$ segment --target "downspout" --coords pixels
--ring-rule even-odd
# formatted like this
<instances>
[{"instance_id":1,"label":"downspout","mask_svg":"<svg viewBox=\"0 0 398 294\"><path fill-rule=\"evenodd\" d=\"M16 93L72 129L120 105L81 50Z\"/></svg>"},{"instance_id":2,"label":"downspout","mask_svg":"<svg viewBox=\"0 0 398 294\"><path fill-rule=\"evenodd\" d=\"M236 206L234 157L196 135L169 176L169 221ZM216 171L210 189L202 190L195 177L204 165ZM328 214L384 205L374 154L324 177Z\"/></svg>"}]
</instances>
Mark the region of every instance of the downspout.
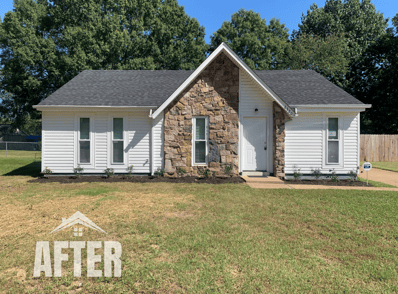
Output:
<instances>
[{"instance_id":1,"label":"downspout","mask_svg":"<svg viewBox=\"0 0 398 294\"><path fill-rule=\"evenodd\" d=\"M151 119L151 145L150 150L151 148L150 157L151 163L150 161L151 167L151 174L153 177L154 173L154 119L152 117L153 110L151 109L150 108L150 112L149 116Z\"/></svg>"}]
</instances>

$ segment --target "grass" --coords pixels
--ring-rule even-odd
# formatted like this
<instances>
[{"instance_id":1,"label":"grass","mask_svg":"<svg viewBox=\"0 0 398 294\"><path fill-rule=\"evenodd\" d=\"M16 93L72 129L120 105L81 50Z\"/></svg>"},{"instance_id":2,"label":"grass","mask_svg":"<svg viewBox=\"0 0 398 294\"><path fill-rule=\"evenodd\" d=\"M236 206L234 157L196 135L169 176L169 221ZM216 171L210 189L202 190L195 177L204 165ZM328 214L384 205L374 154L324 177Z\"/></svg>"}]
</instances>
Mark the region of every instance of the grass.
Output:
<instances>
[{"instance_id":1,"label":"grass","mask_svg":"<svg viewBox=\"0 0 398 294\"><path fill-rule=\"evenodd\" d=\"M373 167L376 168L387 170L391 171L398 172L398 162L371 162ZM362 166L364 162L361 162L361 166Z\"/></svg>"},{"instance_id":2,"label":"grass","mask_svg":"<svg viewBox=\"0 0 398 294\"><path fill-rule=\"evenodd\" d=\"M373 187L384 187L393 188L397 188L397 187L392 185L376 181L370 180L368 180L369 184L373 185ZM367 182L366 178L362 178L358 177L357 179L362 182Z\"/></svg>"},{"instance_id":3,"label":"grass","mask_svg":"<svg viewBox=\"0 0 398 294\"><path fill-rule=\"evenodd\" d=\"M1 149L0 154L0 175L27 175L38 176L40 172L41 166L41 151L8 151L6 156L6 151Z\"/></svg>"},{"instance_id":4,"label":"grass","mask_svg":"<svg viewBox=\"0 0 398 294\"><path fill-rule=\"evenodd\" d=\"M322 190L272 190L252 189L244 184L211 185L158 183L154 184L112 183L47 184L29 183L30 176L0 176L0 280L0 292L11 293L109 293L135 292L152 293L206 293L211 292L232 293L273 293L277 292L326 293L392 293L398 291L398 226L398 193L388 191ZM74 240L72 228L49 236L50 231L60 224L62 217L68 217L79 210L109 234L105 235L85 228L79 240L118 240L122 245L122 278L87 278L85 249L82 258L82 278L73 277L73 252L66 249L70 259L63 263L63 278L32 278L36 241L49 241L52 249L53 241ZM102 262L96 268L104 267Z\"/></svg>"}]
</instances>

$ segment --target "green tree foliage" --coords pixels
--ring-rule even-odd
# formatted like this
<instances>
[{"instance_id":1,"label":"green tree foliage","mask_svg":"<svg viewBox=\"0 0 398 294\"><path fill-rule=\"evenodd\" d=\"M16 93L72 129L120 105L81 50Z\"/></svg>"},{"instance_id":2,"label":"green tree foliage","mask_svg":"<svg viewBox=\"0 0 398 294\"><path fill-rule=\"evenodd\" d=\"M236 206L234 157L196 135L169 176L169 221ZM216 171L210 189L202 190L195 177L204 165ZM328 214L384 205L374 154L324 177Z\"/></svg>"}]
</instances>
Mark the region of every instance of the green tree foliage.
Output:
<instances>
[{"instance_id":1,"label":"green tree foliage","mask_svg":"<svg viewBox=\"0 0 398 294\"><path fill-rule=\"evenodd\" d=\"M347 56L350 67L359 61L364 51L378 38L384 34L386 29L388 20L384 19L383 14L376 11L375 7L370 0L327 0L324 7L318 7L315 3L311 6L306 15L303 14L298 31L294 31L292 35L292 40L299 39L302 34L317 36L322 38L326 38L331 35L337 35L344 36L347 47ZM352 77L350 69L347 73L338 79L331 80L348 91L350 87L350 80Z\"/></svg>"},{"instance_id":2,"label":"green tree foliage","mask_svg":"<svg viewBox=\"0 0 398 294\"><path fill-rule=\"evenodd\" d=\"M57 0L53 1L41 0L14 0L14 10L5 15L4 21L0 23L0 66L2 70L1 89L12 96L2 101L0 111L13 118L15 124L19 126L24 123L24 118L29 114L31 119L37 119L39 115L31 106L38 103L82 71L88 69L194 69L205 59L205 53L208 47L204 40L205 32L196 19L189 17L176 0L100 0Z\"/></svg>"},{"instance_id":3,"label":"green tree foliage","mask_svg":"<svg viewBox=\"0 0 398 294\"><path fill-rule=\"evenodd\" d=\"M349 57L353 59L359 58L369 45L380 36L384 34L386 29L388 20L384 19L383 14L376 11L375 7L370 0L327 0L324 7L319 7L314 3L307 12L307 16L303 14L301 21L303 22L299 26L299 30L293 33L294 38L303 33L312 34L316 36L325 37L334 34L344 34L348 47Z\"/></svg>"},{"instance_id":4,"label":"green tree foliage","mask_svg":"<svg viewBox=\"0 0 398 294\"><path fill-rule=\"evenodd\" d=\"M368 104L372 104L372 108L367 110L362 115L362 119L361 132L366 133L383 134L398 134L398 123L397 119L398 115L398 13L393 19L393 28L389 28L386 34L377 39L375 43L368 48L364 53L360 61L353 66L352 73L353 78L352 87L352 93L363 102Z\"/></svg>"},{"instance_id":5,"label":"green tree foliage","mask_svg":"<svg viewBox=\"0 0 398 294\"><path fill-rule=\"evenodd\" d=\"M261 18L259 14L251 10L241 9L232 15L231 21L224 22L221 27L211 37L209 52L213 52L223 41L231 47L231 48L248 66L254 70L258 70L277 69L281 68L287 47L289 34L287 29L284 24L281 24L279 20L272 19L268 26L266 20Z\"/></svg>"},{"instance_id":6,"label":"green tree foliage","mask_svg":"<svg viewBox=\"0 0 398 294\"><path fill-rule=\"evenodd\" d=\"M320 37L306 34L302 34L293 39L288 48L285 61L286 63L286 67L293 70L306 69L314 70L321 74L333 82L341 86L340 81L344 79L344 77L348 70L349 61L347 57L347 44L343 35L332 34L325 37Z\"/></svg>"}]
</instances>

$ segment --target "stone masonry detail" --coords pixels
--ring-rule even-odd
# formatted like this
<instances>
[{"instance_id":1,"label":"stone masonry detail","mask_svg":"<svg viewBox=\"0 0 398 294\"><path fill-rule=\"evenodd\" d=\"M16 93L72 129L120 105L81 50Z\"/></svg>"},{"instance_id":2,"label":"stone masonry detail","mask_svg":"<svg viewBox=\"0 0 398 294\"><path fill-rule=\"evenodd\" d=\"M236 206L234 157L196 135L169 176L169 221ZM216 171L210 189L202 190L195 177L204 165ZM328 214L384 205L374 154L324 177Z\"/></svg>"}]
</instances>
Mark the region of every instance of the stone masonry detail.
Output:
<instances>
[{"instance_id":1,"label":"stone masonry detail","mask_svg":"<svg viewBox=\"0 0 398 294\"><path fill-rule=\"evenodd\" d=\"M287 113L279 106L277 102L273 101L273 106L273 154L274 172L274 176L281 178L285 178L285 124L288 118Z\"/></svg>"},{"instance_id":2,"label":"stone masonry detail","mask_svg":"<svg viewBox=\"0 0 398 294\"><path fill-rule=\"evenodd\" d=\"M188 175L198 176L206 167L218 176L224 173L225 164L232 164L234 174L238 174L238 144L239 122L238 112L239 102L239 68L222 52L218 57L207 66L204 70L165 110L164 130L165 134L164 154L165 162L165 172L170 175L174 175L179 167ZM198 166L192 164L192 120L193 116L208 116L209 122L209 143L208 166Z\"/></svg>"}]
</instances>

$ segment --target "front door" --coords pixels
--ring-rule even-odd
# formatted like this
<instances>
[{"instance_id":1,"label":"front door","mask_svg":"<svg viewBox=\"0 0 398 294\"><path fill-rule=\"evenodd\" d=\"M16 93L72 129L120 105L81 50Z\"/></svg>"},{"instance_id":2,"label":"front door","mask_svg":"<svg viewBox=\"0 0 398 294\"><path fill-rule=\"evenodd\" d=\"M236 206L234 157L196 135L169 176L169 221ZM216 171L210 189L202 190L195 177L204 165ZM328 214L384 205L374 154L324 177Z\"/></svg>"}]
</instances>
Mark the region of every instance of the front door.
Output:
<instances>
[{"instance_id":1,"label":"front door","mask_svg":"<svg viewBox=\"0 0 398 294\"><path fill-rule=\"evenodd\" d=\"M243 121L243 135L244 139L243 146L243 152L244 156L243 161L243 170L248 171L266 171L266 153L267 155L266 147L267 143L266 136L266 122L267 122L265 117L246 117Z\"/></svg>"}]
</instances>

